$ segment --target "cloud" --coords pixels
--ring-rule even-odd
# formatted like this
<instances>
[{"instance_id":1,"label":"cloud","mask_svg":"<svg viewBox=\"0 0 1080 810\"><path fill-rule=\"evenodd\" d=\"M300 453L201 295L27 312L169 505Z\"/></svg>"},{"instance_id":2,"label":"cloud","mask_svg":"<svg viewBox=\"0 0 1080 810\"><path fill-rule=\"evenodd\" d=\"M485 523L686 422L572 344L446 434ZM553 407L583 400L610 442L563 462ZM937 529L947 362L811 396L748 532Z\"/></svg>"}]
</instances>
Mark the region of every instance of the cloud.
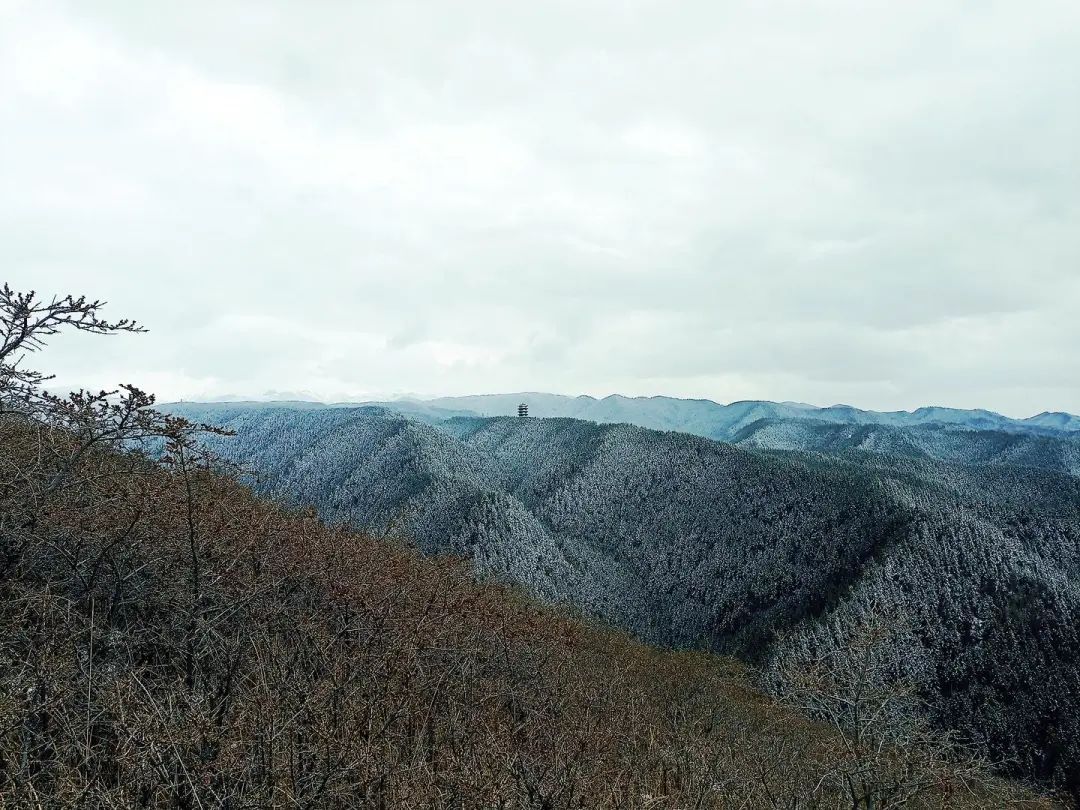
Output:
<instances>
[{"instance_id":1,"label":"cloud","mask_svg":"<svg viewBox=\"0 0 1080 810\"><path fill-rule=\"evenodd\" d=\"M166 398L306 390L330 400L410 390L435 394L519 389L801 400L891 408L935 404L991 407L1022 416L1049 408L1080 412L1080 276L1080 10L1066 2L1004 3L767 2L761 3L560 2L545 4L199 2L165 7L115 0L100 4L10 2L0 24L0 255L11 282L48 291L84 291L149 324L150 335L106 341L65 339L41 362L69 385L148 381Z\"/></svg>"}]
</instances>

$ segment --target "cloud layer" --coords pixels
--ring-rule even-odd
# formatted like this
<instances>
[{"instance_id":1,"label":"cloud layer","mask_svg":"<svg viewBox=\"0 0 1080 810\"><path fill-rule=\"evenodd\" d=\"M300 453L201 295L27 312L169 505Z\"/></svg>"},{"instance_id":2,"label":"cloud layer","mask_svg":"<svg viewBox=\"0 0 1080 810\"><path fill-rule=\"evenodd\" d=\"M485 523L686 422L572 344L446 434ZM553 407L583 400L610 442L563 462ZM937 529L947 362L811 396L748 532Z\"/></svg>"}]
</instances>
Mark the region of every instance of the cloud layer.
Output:
<instances>
[{"instance_id":1,"label":"cloud layer","mask_svg":"<svg viewBox=\"0 0 1080 810\"><path fill-rule=\"evenodd\" d=\"M18 285L108 298L113 314L139 316L153 331L142 337L61 340L44 363L67 385L140 382L169 398L294 391L331 400L405 393L456 394L518 389L800 400L892 409L931 404L994 408L1013 415L1080 407L1080 7L1070 2L792 2L340 3L232 2L51 4L0 1L0 251L6 278Z\"/></svg>"}]
</instances>

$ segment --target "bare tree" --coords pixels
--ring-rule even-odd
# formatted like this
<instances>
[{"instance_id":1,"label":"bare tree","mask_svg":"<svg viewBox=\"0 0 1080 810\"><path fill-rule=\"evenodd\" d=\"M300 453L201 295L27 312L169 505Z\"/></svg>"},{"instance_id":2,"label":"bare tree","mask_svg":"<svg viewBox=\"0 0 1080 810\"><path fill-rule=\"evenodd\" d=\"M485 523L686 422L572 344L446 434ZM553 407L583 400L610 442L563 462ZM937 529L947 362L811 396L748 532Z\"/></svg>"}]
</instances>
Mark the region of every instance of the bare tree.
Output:
<instances>
[{"instance_id":1,"label":"bare tree","mask_svg":"<svg viewBox=\"0 0 1080 810\"><path fill-rule=\"evenodd\" d=\"M62 395L47 390L44 385L54 377L28 367L26 358L44 347L47 339L67 329L101 335L144 332L145 328L131 319L108 320L99 315L106 302L73 295L42 298L34 291L16 292L6 282L0 289L0 418L26 420L36 437L35 474L26 471L10 484L25 488L14 501L24 507L0 518L0 579L18 562L33 537L42 507L59 488L72 483L71 474L88 455L98 449L131 449L141 446L176 448L193 446L194 436L201 431L225 432L155 411L155 397L130 384L96 392L81 390Z\"/></svg>"},{"instance_id":2,"label":"bare tree","mask_svg":"<svg viewBox=\"0 0 1080 810\"><path fill-rule=\"evenodd\" d=\"M98 315L107 302L68 295L63 297L41 298L36 291L16 292L6 282L0 289L0 413L6 410L26 411L40 404L41 386L52 377L25 366L26 356L43 348L47 338L67 329L106 335L124 332L144 332L144 328L135 321L127 319L108 321Z\"/></svg>"},{"instance_id":3,"label":"bare tree","mask_svg":"<svg viewBox=\"0 0 1080 810\"><path fill-rule=\"evenodd\" d=\"M853 810L887 810L907 806L917 799L979 789L986 793L994 784L987 761L953 735L935 728L928 720L929 712L916 684L905 674L900 658L901 645L911 639L902 619L875 601L856 616L832 622L836 637L821 645L802 644L781 645L766 675L773 689L782 699L830 725L836 733L821 775L847 797Z\"/></svg>"}]
</instances>

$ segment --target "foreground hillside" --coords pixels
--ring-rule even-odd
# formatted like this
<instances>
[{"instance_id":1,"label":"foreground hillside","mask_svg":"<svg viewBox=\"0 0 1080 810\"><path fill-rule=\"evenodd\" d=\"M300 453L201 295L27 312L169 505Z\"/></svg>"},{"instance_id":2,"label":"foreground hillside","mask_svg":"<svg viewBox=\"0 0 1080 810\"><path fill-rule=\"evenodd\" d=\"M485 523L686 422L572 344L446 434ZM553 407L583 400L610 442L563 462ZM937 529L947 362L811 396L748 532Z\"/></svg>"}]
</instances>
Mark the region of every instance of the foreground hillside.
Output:
<instances>
[{"instance_id":1,"label":"foreground hillside","mask_svg":"<svg viewBox=\"0 0 1080 810\"><path fill-rule=\"evenodd\" d=\"M413 538L425 552L465 555L484 573L523 584L547 601L570 603L655 643L732 653L764 665L781 682L788 667L850 648L859 628L878 622L884 681L916 682L936 723L985 748L1010 771L1077 792L1080 776L1080 484L1074 476L1010 464L972 465L851 450L837 456L746 450L686 435L563 419L454 419L437 429L376 409L254 412L235 407L210 413L238 434L216 443L222 452L258 471L261 491L317 508L325 518L375 530L388 527Z\"/></svg>"},{"instance_id":2,"label":"foreground hillside","mask_svg":"<svg viewBox=\"0 0 1080 810\"><path fill-rule=\"evenodd\" d=\"M93 448L10 414L0 419L2 546L0 591L0 802L5 806L184 807L878 807L901 801L916 807L1032 804L1011 788L927 754L887 748L883 756L756 693L739 665L704 654L653 651L621 634L546 610L503 586L476 583L464 567L447 559L432 559L269 505L230 479L202 468L182 443L169 451L170 473L134 455Z\"/></svg>"}]
</instances>

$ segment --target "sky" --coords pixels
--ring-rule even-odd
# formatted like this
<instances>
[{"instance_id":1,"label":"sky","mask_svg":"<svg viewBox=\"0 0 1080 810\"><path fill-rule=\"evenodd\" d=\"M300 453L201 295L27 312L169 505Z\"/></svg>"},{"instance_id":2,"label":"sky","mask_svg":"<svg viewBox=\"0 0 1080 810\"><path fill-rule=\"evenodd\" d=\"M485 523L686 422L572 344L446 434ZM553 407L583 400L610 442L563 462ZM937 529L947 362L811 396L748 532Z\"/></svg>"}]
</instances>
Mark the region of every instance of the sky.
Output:
<instances>
[{"instance_id":1,"label":"sky","mask_svg":"<svg viewBox=\"0 0 1080 810\"><path fill-rule=\"evenodd\" d=\"M139 318L150 330L145 335L60 337L34 362L65 387L135 383L167 399L296 397L336 401L514 391L788 400L892 410L934 405L989 408L1017 417L1052 409L1080 413L1080 4L1073 1L894 0L519 2L499 0L76 2L0 0L0 280L47 294L74 292L108 300L107 314Z\"/></svg>"}]
</instances>

